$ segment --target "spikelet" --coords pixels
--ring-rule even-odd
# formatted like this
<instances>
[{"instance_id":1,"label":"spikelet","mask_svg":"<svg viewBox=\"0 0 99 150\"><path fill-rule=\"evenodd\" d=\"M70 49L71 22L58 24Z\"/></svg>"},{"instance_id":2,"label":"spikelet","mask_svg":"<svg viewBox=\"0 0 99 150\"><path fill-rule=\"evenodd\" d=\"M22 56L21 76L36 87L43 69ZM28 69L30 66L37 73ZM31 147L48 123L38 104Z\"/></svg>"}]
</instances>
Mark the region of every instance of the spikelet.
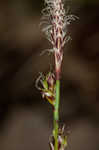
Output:
<instances>
[{"instance_id":1,"label":"spikelet","mask_svg":"<svg viewBox=\"0 0 99 150\"><path fill-rule=\"evenodd\" d=\"M70 40L70 36L67 35L67 26L78 17L74 16L76 15L71 15L71 14L69 15L67 14L64 8L64 4L62 0L45 0L45 7L42 11L43 17L42 15L41 21L42 19L41 24L45 26L44 27L42 30L45 34L47 39L51 42L52 46L51 52L54 52L55 60L55 68L57 77L55 78L57 79L59 78L61 69L61 65L63 57L63 48L66 42L68 42Z\"/></svg>"},{"instance_id":2,"label":"spikelet","mask_svg":"<svg viewBox=\"0 0 99 150\"><path fill-rule=\"evenodd\" d=\"M55 94L56 96L55 88L55 84L56 80L55 82L55 77L53 73L49 72L47 75L43 75L41 72L40 75L37 79L36 82L36 87L39 91L40 90L42 97L46 99L50 104L54 106L55 102Z\"/></svg>"},{"instance_id":3,"label":"spikelet","mask_svg":"<svg viewBox=\"0 0 99 150\"><path fill-rule=\"evenodd\" d=\"M67 136L64 135L64 125L63 127L58 129L58 150L65 150L65 149L67 146ZM53 133L52 137L51 135L50 137L49 142L50 148L50 150L54 150L55 139L54 135L55 136L54 134L54 130Z\"/></svg>"}]
</instances>

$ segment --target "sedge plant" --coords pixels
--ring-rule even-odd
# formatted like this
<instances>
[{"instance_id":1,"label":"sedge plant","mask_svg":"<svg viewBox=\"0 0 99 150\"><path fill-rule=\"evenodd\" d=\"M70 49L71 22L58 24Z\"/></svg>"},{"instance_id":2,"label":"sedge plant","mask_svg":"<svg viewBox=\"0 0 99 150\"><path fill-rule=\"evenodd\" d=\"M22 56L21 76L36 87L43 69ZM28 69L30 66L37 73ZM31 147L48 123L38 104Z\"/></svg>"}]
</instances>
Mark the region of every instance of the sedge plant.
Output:
<instances>
[{"instance_id":1,"label":"sedge plant","mask_svg":"<svg viewBox=\"0 0 99 150\"><path fill-rule=\"evenodd\" d=\"M64 2L66 1L60 0L44 0L45 6L45 7L42 11L41 25L44 25L44 28L41 30L45 33L46 37L50 42L52 46L51 49L46 50L54 55L54 67L53 72L51 71L52 72L49 71L47 75L43 75L41 72L40 75L36 81L36 86L40 91L42 95L43 98L47 99L49 103L53 106L53 129L52 136L50 136L50 142L49 140L50 150L64 150L67 145L67 136L64 135L64 126L62 127L60 127L59 122L59 114L60 96L60 83L61 71L63 56L63 48L65 44L66 43L70 40L70 36L67 35L67 27L71 22L77 18L75 15L69 14L65 11L64 6Z\"/></svg>"}]
</instances>

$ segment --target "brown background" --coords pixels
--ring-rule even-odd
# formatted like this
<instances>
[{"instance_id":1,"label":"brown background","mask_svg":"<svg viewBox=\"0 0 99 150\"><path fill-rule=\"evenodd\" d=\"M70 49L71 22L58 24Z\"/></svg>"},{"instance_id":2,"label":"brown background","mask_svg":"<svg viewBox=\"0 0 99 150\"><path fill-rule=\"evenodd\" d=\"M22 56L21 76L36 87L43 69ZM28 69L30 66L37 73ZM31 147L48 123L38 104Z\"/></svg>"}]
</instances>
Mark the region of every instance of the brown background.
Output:
<instances>
[{"instance_id":1,"label":"brown background","mask_svg":"<svg viewBox=\"0 0 99 150\"><path fill-rule=\"evenodd\" d=\"M42 99L40 94L35 87L35 81L38 76L39 72L47 72L50 68L50 62L52 61L52 57L47 55L39 56L43 49L50 48L50 45L42 33L39 27L40 20L41 14L41 10L43 7L43 0L1 0L0 3L0 150L48 150L48 139L52 129L52 108L46 101ZM68 150L99 150L99 5L98 1L90 0L73 0L72 2L68 2L68 4L71 8L71 12L76 15L79 16L79 20L75 21L68 27L68 31L72 38L72 41L68 42L64 49L64 56L62 72L61 79L61 98L60 121L66 124L66 133L70 132L68 139Z\"/></svg>"}]
</instances>

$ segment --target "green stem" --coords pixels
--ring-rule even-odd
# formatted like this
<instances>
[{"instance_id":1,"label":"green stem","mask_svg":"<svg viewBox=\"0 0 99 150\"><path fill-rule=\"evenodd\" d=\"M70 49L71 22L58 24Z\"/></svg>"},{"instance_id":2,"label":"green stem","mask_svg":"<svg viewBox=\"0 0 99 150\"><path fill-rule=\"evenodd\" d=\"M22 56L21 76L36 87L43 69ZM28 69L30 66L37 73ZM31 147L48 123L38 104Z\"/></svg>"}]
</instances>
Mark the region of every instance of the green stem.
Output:
<instances>
[{"instance_id":1,"label":"green stem","mask_svg":"<svg viewBox=\"0 0 99 150\"><path fill-rule=\"evenodd\" d=\"M54 111L54 134L55 138L54 136L55 140L54 150L58 150L58 130L59 124L58 126L59 118L59 108L60 94L60 80L56 80L56 97Z\"/></svg>"}]
</instances>

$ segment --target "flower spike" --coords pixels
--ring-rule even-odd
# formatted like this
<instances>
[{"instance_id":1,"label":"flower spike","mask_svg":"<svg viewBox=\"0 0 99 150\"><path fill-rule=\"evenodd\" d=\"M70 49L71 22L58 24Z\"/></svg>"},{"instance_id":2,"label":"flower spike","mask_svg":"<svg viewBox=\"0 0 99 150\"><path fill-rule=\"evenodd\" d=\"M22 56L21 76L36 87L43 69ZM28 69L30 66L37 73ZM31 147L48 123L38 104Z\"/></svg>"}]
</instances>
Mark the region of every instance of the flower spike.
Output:
<instances>
[{"instance_id":1,"label":"flower spike","mask_svg":"<svg viewBox=\"0 0 99 150\"><path fill-rule=\"evenodd\" d=\"M64 125L63 127L58 129L58 150L65 150L65 149L67 146L67 136L64 135ZM51 138L49 140L50 150L54 150L55 138L55 131L53 131L53 135L49 137Z\"/></svg>"},{"instance_id":2,"label":"flower spike","mask_svg":"<svg viewBox=\"0 0 99 150\"><path fill-rule=\"evenodd\" d=\"M55 67L56 75L56 79L59 79L60 77L61 67L63 56L63 52L62 48L64 47L65 43L69 41L70 40L70 36L67 35L67 26L73 21L79 18L77 17L76 16L71 14L67 14L68 12L68 10L66 11L65 12L63 0L45 0L45 7L42 11L43 17L42 15L42 20L41 24L45 26L42 30L45 34L47 38L51 43L53 47L52 46L51 52L53 48L53 50L55 58Z\"/></svg>"},{"instance_id":3,"label":"flower spike","mask_svg":"<svg viewBox=\"0 0 99 150\"><path fill-rule=\"evenodd\" d=\"M49 72L45 77L43 74L39 74L41 75L37 78L36 83L36 85L37 89L41 91L42 97L47 99L50 104L54 105L55 103L55 75L53 73Z\"/></svg>"}]
</instances>

